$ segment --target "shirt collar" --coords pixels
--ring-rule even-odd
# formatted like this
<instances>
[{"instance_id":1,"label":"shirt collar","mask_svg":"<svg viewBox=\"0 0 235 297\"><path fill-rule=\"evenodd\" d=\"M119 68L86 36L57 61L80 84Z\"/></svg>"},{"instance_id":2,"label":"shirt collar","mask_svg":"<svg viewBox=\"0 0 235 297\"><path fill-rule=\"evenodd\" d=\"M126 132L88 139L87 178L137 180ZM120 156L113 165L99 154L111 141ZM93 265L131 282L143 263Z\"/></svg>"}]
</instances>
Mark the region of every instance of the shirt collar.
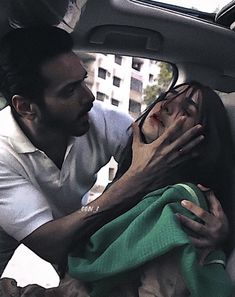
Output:
<instances>
[{"instance_id":1,"label":"shirt collar","mask_svg":"<svg viewBox=\"0 0 235 297\"><path fill-rule=\"evenodd\" d=\"M3 110L0 111L0 137L4 137L8 138L8 140L9 144L13 147L16 152L21 153L29 153L34 152L38 150L30 141L23 132L14 118L12 114L10 106L6 106Z\"/></svg>"}]
</instances>

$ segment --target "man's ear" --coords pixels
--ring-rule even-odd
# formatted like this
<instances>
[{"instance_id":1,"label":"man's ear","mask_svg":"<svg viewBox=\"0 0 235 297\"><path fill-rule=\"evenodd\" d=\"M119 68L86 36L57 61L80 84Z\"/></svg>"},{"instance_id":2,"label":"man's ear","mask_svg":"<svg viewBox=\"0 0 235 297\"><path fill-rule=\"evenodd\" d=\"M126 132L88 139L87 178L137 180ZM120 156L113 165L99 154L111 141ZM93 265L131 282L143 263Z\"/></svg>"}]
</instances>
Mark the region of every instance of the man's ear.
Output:
<instances>
[{"instance_id":1,"label":"man's ear","mask_svg":"<svg viewBox=\"0 0 235 297\"><path fill-rule=\"evenodd\" d=\"M37 109L35 104L23 96L18 95L14 95L12 98L12 105L15 110L19 115L20 116L26 119L31 120L35 119L35 118L37 115Z\"/></svg>"}]
</instances>

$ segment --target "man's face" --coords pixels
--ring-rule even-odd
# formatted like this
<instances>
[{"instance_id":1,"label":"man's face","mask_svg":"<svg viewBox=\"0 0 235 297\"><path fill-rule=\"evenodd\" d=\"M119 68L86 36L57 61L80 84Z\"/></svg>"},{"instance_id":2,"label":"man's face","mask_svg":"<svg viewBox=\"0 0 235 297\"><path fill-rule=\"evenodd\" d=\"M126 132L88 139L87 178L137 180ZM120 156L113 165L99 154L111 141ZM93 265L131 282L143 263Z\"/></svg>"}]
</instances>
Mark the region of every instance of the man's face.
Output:
<instances>
[{"instance_id":1,"label":"man's face","mask_svg":"<svg viewBox=\"0 0 235 297\"><path fill-rule=\"evenodd\" d=\"M190 88L188 91L184 92L184 88L187 86L182 86L182 88L176 90L176 93L170 93L166 95L166 100L158 102L152 109L147 116L142 127L142 131L148 144L156 139L163 134L166 129L170 126L181 116L187 117L182 126L182 129L175 136L174 134L174 139L181 135L186 131L191 128L198 123L199 117L200 102L201 102L199 90L192 95L194 96L189 96L190 92ZM179 95L176 94L179 93Z\"/></svg>"},{"instance_id":2,"label":"man's face","mask_svg":"<svg viewBox=\"0 0 235 297\"><path fill-rule=\"evenodd\" d=\"M88 74L81 64L79 58L72 52L69 53L62 54L48 62L44 63L41 68L41 73L43 77L47 82L47 86L44 91L44 107L40 108L41 110L40 124L45 126L46 128L63 133L69 136L80 136L86 133L89 128L89 117L88 113L93 105L94 97L84 81Z\"/></svg>"}]
</instances>

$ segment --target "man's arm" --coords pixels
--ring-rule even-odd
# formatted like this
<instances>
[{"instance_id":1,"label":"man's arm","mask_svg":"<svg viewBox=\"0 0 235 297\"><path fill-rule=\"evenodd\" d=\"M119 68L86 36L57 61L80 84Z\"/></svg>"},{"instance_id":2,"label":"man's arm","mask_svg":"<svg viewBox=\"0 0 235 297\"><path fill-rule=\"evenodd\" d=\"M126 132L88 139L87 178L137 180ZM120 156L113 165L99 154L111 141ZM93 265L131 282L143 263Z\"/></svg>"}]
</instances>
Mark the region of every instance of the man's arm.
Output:
<instances>
[{"instance_id":1,"label":"man's arm","mask_svg":"<svg viewBox=\"0 0 235 297\"><path fill-rule=\"evenodd\" d=\"M79 210L69 215L59 219L51 221L42 225L23 240L22 242L40 256L46 260L53 263L59 263L62 258L66 255L75 235L75 239L78 244L80 239L82 245L83 243L84 237L87 238L106 223L134 205L138 201L137 198L138 194L141 190L141 180L138 185L138 179L134 176L125 175L114 184L104 193L94 201L89 204L88 207L83 207Z\"/></svg>"},{"instance_id":2,"label":"man's arm","mask_svg":"<svg viewBox=\"0 0 235 297\"><path fill-rule=\"evenodd\" d=\"M107 222L130 208L137 203L142 196L151 189L153 181L157 185L161 185L162 176L170 170L177 164L187 158L192 157L188 152L204 138L199 135L201 131L200 125L194 127L185 133L179 138L170 144L167 139L176 133L186 118L181 117L176 123L166 130L164 134L155 141L150 144L145 144L141 142L140 131L136 124L133 125L133 160L131 165L127 172L96 200L89 204L90 210L92 206L95 211L86 211L86 208L77 211L67 216L60 219L51 221L38 228L25 238L22 242L42 257L51 262L58 263L67 253L73 239L76 235L76 243L93 233Z\"/></svg>"}]
</instances>

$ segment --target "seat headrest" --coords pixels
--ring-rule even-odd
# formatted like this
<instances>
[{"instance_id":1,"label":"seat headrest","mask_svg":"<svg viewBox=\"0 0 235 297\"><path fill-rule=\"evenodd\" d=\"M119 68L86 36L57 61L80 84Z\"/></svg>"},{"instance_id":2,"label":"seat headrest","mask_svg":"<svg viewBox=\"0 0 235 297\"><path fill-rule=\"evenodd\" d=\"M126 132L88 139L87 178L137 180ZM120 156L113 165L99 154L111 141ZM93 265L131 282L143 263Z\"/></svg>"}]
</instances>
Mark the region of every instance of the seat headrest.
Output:
<instances>
[{"instance_id":1,"label":"seat headrest","mask_svg":"<svg viewBox=\"0 0 235 297\"><path fill-rule=\"evenodd\" d=\"M221 98L226 109L229 117L231 128L234 142L235 144L235 92L233 97L229 93L227 97L226 95L222 98Z\"/></svg>"}]
</instances>

